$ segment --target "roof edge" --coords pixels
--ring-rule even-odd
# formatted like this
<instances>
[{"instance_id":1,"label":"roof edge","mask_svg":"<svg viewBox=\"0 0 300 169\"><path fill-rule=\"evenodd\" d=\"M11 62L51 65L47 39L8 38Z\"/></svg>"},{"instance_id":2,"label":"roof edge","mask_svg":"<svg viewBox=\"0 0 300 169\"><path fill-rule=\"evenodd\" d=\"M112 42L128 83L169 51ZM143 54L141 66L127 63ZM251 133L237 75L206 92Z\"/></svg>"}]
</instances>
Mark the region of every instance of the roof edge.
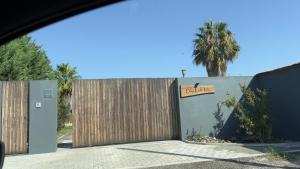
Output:
<instances>
[{"instance_id":1,"label":"roof edge","mask_svg":"<svg viewBox=\"0 0 300 169\"><path fill-rule=\"evenodd\" d=\"M300 62L296 63L289 65L278 68L271 70L263 72L258 73L254 76L262 76L267 75L271 73L278 72L282 72L288 70L290 70L296 67L300 67Z\"/></svg>"}]
</instances>

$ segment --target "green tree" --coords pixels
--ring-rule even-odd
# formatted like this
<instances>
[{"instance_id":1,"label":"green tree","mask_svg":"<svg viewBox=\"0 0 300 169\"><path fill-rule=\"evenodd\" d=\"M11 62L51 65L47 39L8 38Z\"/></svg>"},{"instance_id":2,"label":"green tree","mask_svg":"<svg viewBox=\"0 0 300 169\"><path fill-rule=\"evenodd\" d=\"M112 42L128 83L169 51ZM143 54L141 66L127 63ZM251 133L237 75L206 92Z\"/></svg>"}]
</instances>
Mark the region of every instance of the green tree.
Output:
<instances>
[{"instance_id":1,"label":"green tree","mask_svg":"<svg viewBox=\"0 0 300 169\"><path fill-rule=\"evenodd\" d=\"M32 40L30 36L25 35L10 42L1 46L0 47L0 80L33 80L54 79L58 79L58 91L59 89L58 98L58 129L62 128L65 120L67 116L70 112L70 101L72 90L71 81L79 78L75 68L72 67L67 64L62 64L58 65L56 70L53 71L49 60L44 50Z\"/></svg>"},{"instance_id":2,"label":"green tree","mask_svg":"<svg viewBox=\"0 0 300 169\"><path fill-rule=\"evenodd\" d=\"M220 22L214 23L212 21L204 23L203 27L199 27L199 33L196 34L197 38L194 41L193 62L197 65L201 64L206 67L207 72L209 76L226 76L227 66L228 62L232 62L237 56L240 48L237 42L234 38L233 33L228 29L228 25L224 22Z\"/></svg>"},{"instance_id":3,"label":"green tree","mask_svg":"<svg viewBox=\"0 0 300 169\"><path fill-rule=\"evenodd\" d=\"M58 104L58 130L60 130L64 125L65 120L67 117L71 112L70 104L72 92L72 81L80 78L76 70L76 67L72 67L68 64L63 63L59 65L58 64L56 70L54 71L55 77L58 81L58 97L59 95Z\"/></svg>"},{"instance_id":4,"label":"green tree","mask_svg":"<svg viewBox=\"0 0 300 169\"><path fill-rule=\"evenodd\" d=\"M62 97L59 96L58 99L58 106L57 123L57 131L59 131L64 128L64 125L67 118L70 115L71 107L72 106L64 104L64 102L62 98Z\"/></svg>"},{"instance_id":5,"label":"green tree","mask_svg":"<svg viewBox=\"0 0 300 169\"><path fill-rule=\"evenodd\" d=\"M236 116L240 123L240 127L245 130L246 134L251 137L256 141L265 142L271 139L272 133L272 125L273 119L271 115L268 103L268 95L266 90L262 90L257 88L255 91L250 88L248 88L244 85L240 85L241 90L244 96L238 101L234 96L229 96L225 103L227 107L234 107L236 110Z\"/></svg>"},{"instance_id":6,"label":"green tree","mask_svg":"<svg viewBox=\"0 0 300 169\"><path fill-rule=\"evenodd\" d=\"M49 60L42 48L35 43L29 36L25 35L10 42L1 46L0 47L0 80L39 80L52 78L53 73L51 65Z\"/></svg>"}]
</instances>

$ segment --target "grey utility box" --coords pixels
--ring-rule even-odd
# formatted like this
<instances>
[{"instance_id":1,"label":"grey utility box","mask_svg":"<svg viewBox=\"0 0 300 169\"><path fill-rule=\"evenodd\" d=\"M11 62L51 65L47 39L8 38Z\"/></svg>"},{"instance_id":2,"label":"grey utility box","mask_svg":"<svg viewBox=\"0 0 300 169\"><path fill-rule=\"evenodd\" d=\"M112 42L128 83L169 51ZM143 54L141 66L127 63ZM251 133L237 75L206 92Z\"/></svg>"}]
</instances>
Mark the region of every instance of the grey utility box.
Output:
<instances>
[{"instance_id":1,"label":"grey utility box","mask_svg":"<svg viewBox=\"0 0 300 169\"><path fill-rule=\"evenodd\" d=\"M57 150L57 107L57 80L39 80L37 81L30 81L29 84L29 144L29 154L45 153L54 152Z\"/></svg>"}]
</instances>

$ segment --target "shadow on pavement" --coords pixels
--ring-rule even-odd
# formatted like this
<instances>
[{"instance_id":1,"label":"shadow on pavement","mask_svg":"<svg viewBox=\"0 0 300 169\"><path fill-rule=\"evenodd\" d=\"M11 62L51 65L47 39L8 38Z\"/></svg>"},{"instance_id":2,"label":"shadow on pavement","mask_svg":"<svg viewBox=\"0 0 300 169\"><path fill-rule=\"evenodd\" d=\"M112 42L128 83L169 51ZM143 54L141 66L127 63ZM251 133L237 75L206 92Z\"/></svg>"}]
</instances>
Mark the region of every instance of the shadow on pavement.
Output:
<instances>
[{"instance_id":1,"label":"shadow on pavement","mask_svg":"<svg viewBox=\"0 0 300 169\"><path fill-rule=\"evenodd\" d=\"M72 147L72 143L58 143L57 147L60 148L67 148L71 149Z\"/></svg>"},{"instance_id":2,"label":"shadow on pavement","mask_svg":"<svg viewBox=\"0 0 300 169\"><path fill-rule=\"evenodd\" d=\"M205 159L220 161L226 162L237 163L243 165L259 167L265 167L276 168L293 169L300 169L297 167L293 167L281 166L266 164L264 164L252 162L237 160L242 158L229 159L217 158L212 157L208 157L192 155L185 154L173 153L157 151L147 150L138 149L130 148L119 148L117 149L125 150L134 151L150 153L162 154L167 155L180 156L196 158Z\"/></svg>"},{"instance_id":3,"label":"shadow on pavement","mask_svg":"<svg viewBox=\"0 0 300 169\"><path fill-rule=\"evenodd\" d=\"M286 145L284 145L285 143L280 144L280 143L278 144L271 144L268 146L259 146L243 145L243 147L254 150L264 153L266 153L268 148L271 148L280 152L286 152L294 155L296 159L290 160L286 160L296 165L300 165L300 144L298 143L295 144L291 143L286 143Z\"/></svg>"}]
</instances>

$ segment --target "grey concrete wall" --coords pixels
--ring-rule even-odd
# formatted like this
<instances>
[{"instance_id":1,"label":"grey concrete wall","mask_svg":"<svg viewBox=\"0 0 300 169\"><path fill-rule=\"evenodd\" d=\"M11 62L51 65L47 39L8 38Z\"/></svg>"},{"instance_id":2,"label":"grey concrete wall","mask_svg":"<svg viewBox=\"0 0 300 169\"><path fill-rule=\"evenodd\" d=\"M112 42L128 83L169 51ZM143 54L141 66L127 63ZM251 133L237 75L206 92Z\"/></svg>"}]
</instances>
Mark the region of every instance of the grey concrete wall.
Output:
<instances>
[{"instance_id":1,"label":"grey concrete wall","mask_svg":"<svg viewBox=\"0 0 300 169\"><path fill-rule=\"evenodd\" d=\"M242 98L242 93L238 84L242 84L250 87L255 86L255 82L252 77L225 77L217 78L219 77L187 78L181 78L177 79L178 89L179 106L180 112L181 134L181 138L183 140L193 132L193 129L197 134L208 135L213 134L221 138L230 138L235 136L235 132L238 127L238 123L236 118L234 117L233 110L228 108L222 104L219 110L217 104L225 101L228 97L228 95L234 96L238 99ZM190 97L180 98L180 85L194 85L195 83L199 83L199 85L213 85L217 91L213 94L209 94L194 96ZM220 132L216 133L214 129L214 125L221 124L221 121L217 121L214 114L216 112L223 113L223 118L224 124Z\"/></svg>"},{"instance_id":2,"label":"grey concrete wall","mask_svg":"<svg viewBox=\"0 0 300 169\"><path fill-rule=\"evenodd\" d=\"M300 64L296 64L291 66L282 68L272 71L264 73L259 74L256 76L257 82L259 88L265 88L269 93L269 97L271 112L274 117L273 130L273 136L278 138L282 138L292 140L300 140Z\"/></svg>"},{"instance_id":3,"label":"grey concrete wall","mask_svg":"<svg viewBox=\"0 0 300 169\"><path fill-rule=\"evenodd\" d=\"M56 130L57 126L57 80L41 80L39 81L30 81L29 84L29 153L31 154L52 152L56 151L57 147L57 141L56 143L57 134Z\"/></svg>"}]
</instances>

